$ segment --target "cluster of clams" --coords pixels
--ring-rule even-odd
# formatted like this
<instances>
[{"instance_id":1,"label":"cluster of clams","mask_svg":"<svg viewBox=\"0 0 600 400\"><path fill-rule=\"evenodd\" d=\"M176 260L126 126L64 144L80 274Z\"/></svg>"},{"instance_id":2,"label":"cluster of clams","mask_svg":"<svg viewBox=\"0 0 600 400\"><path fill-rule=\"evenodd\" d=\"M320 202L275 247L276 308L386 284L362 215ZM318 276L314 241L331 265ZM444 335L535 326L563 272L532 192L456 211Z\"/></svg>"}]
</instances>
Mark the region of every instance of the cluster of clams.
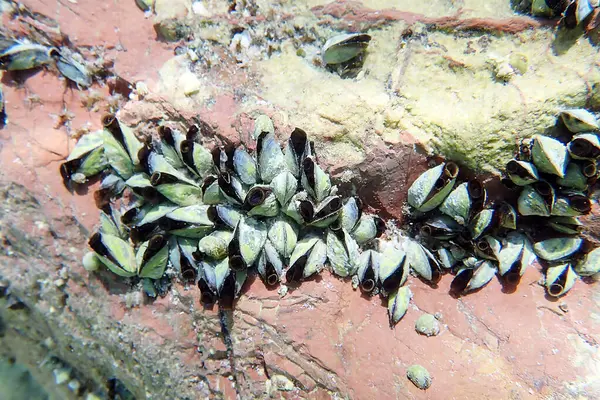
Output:
<instances>
[{"instance_id":1,"label":"cluster of clams","mask_svg":"<svg viewBox=\"0 0 600 400\"><path fill-rule=\"evenodd\" d=\"M504 183L513 193L504 193L503 199L491 205L487 204L487 191L479 181L474 180L458 183L459 169L454 163L448 162L426 171L411 186L408 193L408 203L418 211L413 214L418 231L417 237L438 259L437 266L454 270L456 277L451 285L456 292L466 292L482 288L498 273L504 283L513 286L517 284L528 266L537 258L546 266L545 285L550 296L562 296L573 286L577 275L592 276L600 272L600 248L594 249L580 237L582 224L577 217L590 213L592 207L590 199L591 189L598 177L598 161L600 154L599 125L593 114L583 109L561 111L560 121L569 132L566 144L553 137L538 135L522 142L516 157L507 163Z\"/></svg>"},{"instance_id":2,"label":"cluster of clams","mask_svg":"<svg viewBox=\"0 0 600 400\"><path fill-rule=\"evenodd\" d=\"M49 65L54 65L63 76L81 87L87 87L91 85L92 81L92 77L84 65L84 61L79 54L72 53L69 49L65 48L60 49L26 41L4 37L0 36L0 69L11 71L29 70Z\"/></svg>"},{"instance_id":3,"label":"cluster of clams","mask_svg":"<svg viewBox=\"0 0 600 400\"><path fill-rule=\"evenodd\" d=\"M506 182L514 189L515 202L508 200L489 205L486 189L479 180L460 181L459 166L448 161L424 172L408 190L408 203L413 207L408 232L389 228L386 239L378 239L387 228L378 216L363 213L358 197L341 198L327 173L318 164L314 147L303 130L295 128L283 150L277 141L271 119L260 115L255 124L256 153L252 154L242 147L218 147L211 151L200 145L199 129L193 125L186 134L162 125L158 130L158 140L141 141L112 115L104 117L104 130L82 136L60 171L67 185L85 183L90 176L105 174L95 200L102 211L100 228L88 241L94 252L87 254L83 264L90 269L102 264L119 276L144 278L145 286L176 273L185 282L198 284L203 304L218 302L224 308L231 308L251 270L255 270L268 287L283 283L282 292L321 271L326 264L339 277L352 277L354 286L366 294L387 296L391 325L403 318L412 295L405 283L410 272L427 281L436 282L445 271L455 272L452 289L460 294L482 288L498 273L506 283L516 285L529 264L538 257L547 263L546 285L549 295L560 296L570 289L577 274L584 276L596 274L600 269L600 249L589 252L581 237L578 217L591 211L588 189L596 180L600 146L597 120L584 109L563 111L561 118L574 135L567 145L553 138L539 135L521 146L518 157L508 163ZM124 210L117 209L114 199L125 197L131 200ZM545 238L532 244L542 231Z\"/></svg>"}]
</instances>

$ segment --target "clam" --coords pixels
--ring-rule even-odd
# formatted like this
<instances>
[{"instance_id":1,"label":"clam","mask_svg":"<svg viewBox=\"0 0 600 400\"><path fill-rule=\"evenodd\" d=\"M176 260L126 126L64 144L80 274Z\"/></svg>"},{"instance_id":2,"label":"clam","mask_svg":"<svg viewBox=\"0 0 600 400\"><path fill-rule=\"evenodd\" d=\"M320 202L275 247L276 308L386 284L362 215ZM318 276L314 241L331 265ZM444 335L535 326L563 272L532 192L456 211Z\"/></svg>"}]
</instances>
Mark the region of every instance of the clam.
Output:
<instances>
[{"instance_id":1,"label":"clam","mask_svg":"<svg viewBox=\"0 0 600 400\"><path fill-rule=\"evenodd\" d=\"M386 293L391 293L404 284L408 276L409 268L406 264L406 253L403 251L390 246L381 253L378 278L381 286Z\"/></svg>"},{"instance_id":2,"label":"clam","mask_svg":"<svg viewBox=\"0 0 600 400\"><path fill-rule=\"evenodd\" d=\"M467 183L463 183L457 187L448 195L439 208L441 212L455 219L460 225L466 225L472 212L477 212L484 206L486 199L486 191L480 181L472 180Z\"/></svg>"},{"instance_id":3,"label":"clam","mask_svg":"<svg viewBox=\"0 0 600 400\"><path fill-rule=\"evenodd\" d=\"M211 214L211 208L205 205L196 204L189 206L179 207L165 214L165 216L160 218L159 225L164 229L173 235L194 238L201 238L208 234L213 229L215 224ZM140 224L141 226L144 222L143 220Z\"/></svg>"},{"instance_id":4,"label":"clam","mask_svg":"<svg viewBox=\"0 0 600 400\"><path fill-rule=\"evenodd\" d=\"M556 216L578 216L587 214L591 212L591 201L586 194L573 192L569 193L563 193L563 195L556 197L554 205L551 212L551 215Z\"/></svg>"},{"instance_id":5,"label":"clam","mask_svg":"<svg viewBox=\"0 0 600 400\"><path fill-rule=\"evenodd\" d=\"M295 283L307 278L321 270L327 258L327 246L325 242L317 236L309 235L298 242L290 258L288 270L286 272L286 281L289 283Z\"/></svg>"},{"instance_id":6,"label":"clam","mask_svg":"<svg viewBox=\"0 0 600 400\"><path fill-rule=\"evenodd\" d=\"M548 220L548 225L557 232L562 233L569 235L575 235L580 233L583 227L582 223L575 217L553 217Z\"/></svg>"},{"instance_id":7,"label":"clam","mask_svg":"<svg viewBox=\"0 0 600 400\"><path fill-rule=\"evenodd\" d=\"M350 233L355 240L359 244L364 244L369 242L374 239L380 237L384 233L386 228L385 223L380 217L373 215L367 214L363 214L359 220L356 224L354 228Z\"/></svg>"},{"instance_id":8,"label":"clam","mask_svg":"<svg viewBox=\"0 0 600 400\"><path fill-rule=\"evenodd\" d=\"M212 205L216 205L221 203L225 201L220 189L218 181L218 177L213 175L208 175L203 181L201 186L202 192L202 199L203 203Z\"/></svg>"},{"instance_id":9,"label":"clam","mask_svg":"<svg viewBox=\"0 0 600 400\"><path fill-rule=\"evenodd\" d=\"M136 253L129 243L118 237L97 232L90 238L89 243L90 247L95 251L100 261L115 274L126 277L137 276L145 278L159 279L163 274L167 264L168 258L168 247L166 238L162 235L154 235L149 240L142 243Z\"/></svg>"},{"instance_id":10,"label":"clam","mask_svg":"<svg viewBox=\"0 0 600 400\"><path fill-rule=\"evenodd\" d=\"M184 139L179 144L179 154L182 161L188 169L190 171L201 178L205 178L212 172L213 166L213 162L211 153L199 144L188 139Z\"/></svg>"},{"instance_id":11,"label":"clam","mask_svg":"<svg viewBox=\"0 0 600 400\"><path fill-rule=\"evenodd\" d=\"M464 258L466 254L465 250L460 247L455 245L452 245L448 247L443 247L437 250L438 259L440 264L443 268L449 269L453 268L456 264Z\"/></svg>"},{"instance_id":12,"label":"clam","mask_svg":"<svg viewBox=\"0 0 600 400\"><path fill-rule=\"evenodd\" d=\"M472 239L477 239L483 235L491 230L495 225L495 210L487 208L482 210L473 217L469 224L469 229Z\"/></svg>"},{"instance_id":13,"label":"clam","mask_svg":"<svg viewBox=\"0 0 600 400\"><path fill-rule=\"evenodd\" d=\"M287 167L294 177L299 178L303 167L304 159L308 156L312 155L310 144L306 132L296 127L289 138L285 152L285 158Z\"/></svg>"},{"instance_id":14,"label":"clam","mask_svg":"<svg viewBox=\"0 0 600 400\"><path fill-rule=\"evenodd\" d=\"M529 184L533 183L539 180L539 177L537 169L533 163L517 160L513 159L507 163L506 170L510 180L515 184L519 186L525 186Z\"/></svg>"},{"instance_id":15,"label":"clam","mask_svg":"<svg viewBox=\"0 0 600 400\"><path fill-rule=\"evenodd\" d=\"M247 193L244 202L244 207L248 212L248 216L273 217L279 215L279 205L275 195L271 187L266 185L254 185Z\"/></svg>"},{"instance_id":16,"label":"clam","mask_svg":"<svg viewBox=\"0 0 600 400\"><path fill-rule=\"evenodd\" d=\"M229 267L234 271L238 271L245 270L253 264L256 260L267 239L268 230L263 223L251 218L240 218L240 219L235 229L231 240L228 245Z\"/></svg>"},{"instance_id":17,"label":"clam","mask_svg":"<svg viewBox=\"0 0 600 400\"><path fill-rule=\"evenodd\" d=\"M405 242L406 259L405 264L417 274L427 281L436 281L439 276L438 262L430 251L416 241L408 238Z\"/></svg>"},{"instance_id":18,"label":"clam","mask_svg":"<svg viewBox=\"0 0 600 400\"><path fill-rule=\"evenodd\" d=\"M202 256L206 256L215 260L221 260L227 257L228 253L228 246L233 237L232 232L221 230L217 230L202 238L200 240L197 244L197 249Z\"/></svg>"},{"instance_id":19,"label":"clam","mask_svg":"<svg viewBox=\"0 0 600 400\"><path fill-rule=\"evenodd\" d=\"M271 242L267 240L257 261L257 270L263 281L267 286L274 286L280 281L283 273L284 265L280 255Z\"/></svg>"},{"instance_id":20,"label":"clam","mask_svg":"<svg viewBox=\"0 0 600 400\"><path fill-rule=\"evenodd\" d=\"M364 34L341 34L328 39L323 47L323 60L326 65L337 64L347 62L357 57L365 51L371 39L370 35Z\"/></svg>"},{"instance_id":21,"label":"clam","mask_svg":"<svg viewBox=\"0 0 600 400\"><path fill-rule=\"evenodd\" d=\"M563 295L573 287L576 279L576 275L570 263L566 263L564 264L560 264L548 267L547 272L546 270L545 284L547 292L550 296L559 297Z\"/></svg>"},{"instance_id":22,"label":"clam","mask_svg":"<svg viewBox=\"0 0 600 400\"><path fill-rule=\"evenodd\" d=\"M273 178L271 182L271 186L276 197L281 207L287 207L296 192L298 187L298 183L296 178L288 171L284 171L279 174Z\"/></svg>"},{"instance_id":23,"label":"clam","mask_svg":"<svg viewBox=\"0 0 600 400\"><path fill-rule=\"evenodd\" d=\"M221 307L227 309L231 309L235 299L239 294L244 283L247 277L246 269L238 271L229 268L231 261L226 258L215 266L215 276L218 300Z\"/></svg>"},{"instance_id":24,"label":"clam","mask_svg":"<svg viewBox=\"0 0 600 400\"><path fill-rule=\"evenodd\" d=\"M367 250L360 255L357 263L358 265L357 274L360 290L365 293L372 293L377 286L381 254L373 250Z\"/></svg>"},{"instance_id":25,"label":"clam","mask_svg":"<svg viewBox=\"0 0 600 400\"><path fill-rule=\"evenodd\" d=\"M439 206L450 192L454 186L459 170L458 166L450 161L439 165L426 171L417 178L410 187L408 191L408 203L419 211L424 212L430 211Z\"/></svg>"},{"instance_id":26,"label":"clam","mask_svg":"<svg viewBox=\"0 0 600 400\"><path fill-rule=\"evenodd\" d=\"M181 143L187 139L182 133L162 124L158 129L158 133L161 140L159 143L158 149L168 164L175 168L180 168L184 167L181 151ZM211 165L212 163L212 155L211 157Z\"/></svg>"},{"instance_id":27,"label":"clam","mask_svg":"<svg viewBox=\"0 0 600 400\"><path fill-rule=\"evenodd\" d=\"M569 158L568 152L566 146L556 139L547 136L539 135L535 135L533 138L532 156L533 162L539 171L559 176L560 178L564 178Z\"/></svg>"},{"instance_id":28,"label":"clam","mask_svg":"<svg viewBox=\"0 0 600 400\"><path fill-rule=\"evenodd\" d=\"M463 261L464 266L458 270L451 284L451 290L457 293L465 293L479 289L488 284L496 273L496 268L491 261L487 260L482 261L477 259L471 260L467 259Z\"/></svg>"},{"instance_id":29,"label":"clam","mask_svg":"<svg viewBox=\"0 0 600 400\"><path fill-rule=\"evenodd\" d=\"M271 244L279 253L283 258L288 259L291 255L297 243L298 234L297 229L292 222L283 217L280 217L273 222L268 231L268 238Z\"/></svg>"},{"instance_id":30,"label":"clam","mask_svg":"<svg viewBox=\"0 0 600 400\"><path fill-rule=\"evenodd\" d=\"M529 265L533 263L536 258L532 247L528 239L522 233L514 232L510 232L502 243L502 248L498 254L498 273L502 276L510 283L517 283Z\"/></svg>"},{"instance_id":31,"label":"clam","mask_svg":"<svg viewBox=\"0 0 600 400\"><path fill-rule=\"evenodd\" d=\"M568 109L560 112L560 117L569 131L573 133L578 133L597 130L600 129L600 126L595 116L590 112L584 109Z\"/></svg>"},{"instance_id":32,"label":"clam","mask_svg":"<svg viewBox=\"0 0 600 400\"><path fill-rule=\"evenodd\" d=\"M413 296L412 293L408 287L400 287L389 295L388 302L388 311L390 323L390 326L394 326L406 313L408 309L408 305Z\"/></svg>"},{"instance_id":33,"label":"clam","mask_svg":"<svg viewBox=\"0 0 600 400\"><path fill-rule=\"evenodd\" d=\"M13 70L26 70L36 68L52 62L52 55L56 54L56 49L37 44L21 43L16 43L1 53L0 54L0 69L12 71Z\"/></svg>"},{"instance_id":34,"label":"clam","mask_svg":"<svg viewBox=\"0 0 600 400\"><path fill-rule=\"evenodd\" d=\"M509 203L504 201L499 203L495 210L498 220L498 226L508 229L515 230L517 227L517 212L513 206Z\"/></svg>"},{"instance_id":35,"label":"clam","mask_svg":"<svg viewBox=\"0 0 600 400\"><path fill-rule=\"evenodd\" d=\"M586 176L582 170L582 167L578 164L571 162L567 168L566 173L564 178L559 178L555 181L559 186L573 189L578 190L586 190L588 186L588 181L589 177ZM586 173L590 173L591 171L587 169ZM595 164L594 167L595 170Z\"/></svg>"},{"instance_id":36,"label":"clam","mask_svg":"<svg viewBox=\"0 0 600 400\"><path fill-rule=\"evenodd\" d=\"M83 63L75 59L73 56L63 49L62 51L54 51L52 55L55 61L57 68L63 76L78 85L85 88L91 86L92 80L90 73Z\"/></svg>"},{"instance_id":37,"label":"clam","mask_svg":"<svg viewBox=\"0 0 600 400\"><path fill-rule=\"evenodd\" d=\"M102 130L82 136L64 163L60 167L61 174L66 185L71 181L78 183L85 183L86 179L101 172L109 166L108 162L104 153L104 136Z\"/></svg>"},{"instance_id":38,"label":"clam","mask_svg":"<svg viewBox=\"0 0 600 400\"><path fill-rule=\"evenodd\" d=\"M490 235L485 235L476 241L474 246L475 252L479 257L495 261L498 261L500 250L501 252L502 246L500 240Z\"/></svg>"},{"instance_id":39,"label":"clam","mask_svg":"<svg viewBox=\"0 0 600 400\"><path fill-rule=\"evenodd\" d=\"M225 200L231 204L235 205L239 205L244 204L246 199L247 193L244 187L239 179L229 172L225 171L219 176L217 180L221 195Z\"/></svg>"},{"instance_id":40,"label":"clam","mask_svg":"<svg viewBox=\"0 0 600 400\"><path fill-rule=\"evenodd\" d=\"M209 218L217 225L233 229L237 226L239 221L242 217L242 210L233 206L225 204L213 206L208 209Z\"/></svg>"},{"instance_id":41,"label":"clam","mask_svg":"<svg viewBox=\"0 0 600 400\"><path fill-rule=\"evenodd\" d=\"M154 204L160 201L164 201L166 198L160 194L160 193L152 184L149 176L145 173L136 173L129 178L125 183L135 194L142 198L146 201Z\"/></svg>"},{"instance_id":42,"label":"clam","mask_svg":"<svg viewBox=\"0 0 600 400\"><path fill-rule=\"evenodd\" d=\"M575 271L578 275L583 276L594 276L600 272L600 248L597 248L586 254L575 266Z\"/></svg>"},{"instance_id":43,"label":"clam","mask_svg":"<svg viewBox=\"0 0 600 400\"><path fill-rule=\"evenodd\" d=\"M259 174L262 182L268 184L279 174L286 169L286 163L285 158L280 146L277 142L274 134L264 130L259 136L257 142L257 159Z\"/></svg>"},{"instance_id":44,"label":"clam","mask_svg":"<svg viewBox=\"0 0 600 400\"><path fill-rule=\"evenodd\" d=\"M261 114L255 119L254 124L254 130L252 136L253 139L257 141L261 134L268 135L274 135L274 126L272 121L267 115Z\"/></svg>"},{"instance_id":45,"label":"clam","mask_svg":"<svg viewBox=\"0 0 600 400\"><path fill-rule=\"evenodd\" d=\"M540 181L524 187L518 199L518 210L521 215L528 216L550 216L554 206L555 200L555 193L553 187L548 183L544 181Z\"/></svg>"},{"instance_id":46,"label":"clam","mask_svg":"<svg viewBox=\"0 0 600 400\"><path fill-rule=\"evenodd\" d=\"M344 228L337 230L329 230L326 237L327 253L327 257L334 273L339 276L344 277L350 276L354 274L358 267L357 263L359 256L358 244Z\"/></svg>"},{"instance_id":47,"label":"clam","mask_svg":"<svg viewBox=\"0 0 600 400\"><path fill-rule=\"evenodd\" d=\"M582 133L574 136L568 144L568 149L570 156L574 159L596 159L600 157L600 140L597 134L593 133Z\"/></svg>"},{"instance_id":48,"label":"clam","mask_svg":"<svg viewBox=\"0 0 600 400\"><path fill-rule=\"evenodd\" d=\"M308 157L304 159L302 166L301 179L302 186L315 201L320 202L324 200L330 194L331 186L329 175L324 172L318 165L313 157Z\"/></svg>"},{"instance_id":49,"label":"clam","mask_svg":"<svg viewBox=\"0 0 600 400\"><path fill-rule=\"evenodd\" d=\"M557 238L547 239L534 244L534 250L537 256L546 261L557 261L573 255L581 249L583 243L583 239L574 237L561 237Z\"/></svg>"},{"instance_id":50,"label":"clam","mask_svg":"<svg viewBox=\"0 0 600 400\"><path fill-rule=\"evenodd\" d=\"M195 250L197 242L193 239L181 238L171 238L170 242L169 260L174 269L179 272L184 281L192 283L196 281L198 274L198 267L194 258L193 254Z\"/></svg>"},{"instance_id":51,"label":"clam","mask_svg":"<svg viewBox=\"0 0 600 400\"><path fill-rule=\"evenodd\" d=\"M150 178L151 185L163 196L173 203L183 206L188 206L202 203L203 194L201 188L194 183L192 184L187 181L181 181L177 176L162 172L154 172Z\"/></svg>"},{"instance_id":52,"label":"clam","mask_svg":"<svg viewBox=\"0 0 600 400\"><path fill-rule=\"evenodd\" d=\"M201 293L200 298L200 302L204 305L209 305L215 303L217 296L217 285L216 278L215 265L214 265L204 261L199 263L198 270L198 287ZM225 259L219 263L226 267L226 260Z\"/></svg>"},{"instance_id":53,"label":"clam","mask_svg":"<svg viewBox=\"0 0 600 400\"><path fill-rule=\"evenodd\" d=\"M436 216L426 221L421 228L421 233L428 236L438 239L448 239L454 237L462 231L462 227L452 218L445 215L440 216Z\"/></svg>"},{"instance_id":54,"label":"clam","mask_svg":"<svg viewBox=\"0 0 600 400\"><path fill-rule=\"evenodd\" d=\"M233 157L233 163L234 169L238 176L241 182L246 185L253 185L257 183L258 179L258 169L255 161L249 153L245 150L241 148L237 148L234 152Z\"/></svg>"},{"instance_id":55,"label":"clam","mask_svg":"<svg viewBox=\"0 0 600 400\"><path fill-rule=\"evenodd\" d=\"M352 196L348 198L341 209L339 217L337 222L340 227L348 231L352 231L358 222L362 215L362 204L361 200L357 197Z\"/></svg>"},{"instance_id":56,"label":"clam","mask_svg":"<svg viewBox=\"0 0 600 400\"><path fill-rule=\"evenodd\" d=\"M328 226L334 222L338 217L342 206L342 202L340 196L329 196L322 201L316 209L314 207L310 201L302 201L300 205L300 213L305 222L312 226L323 228Z\"/></svg>"}]
</instances>

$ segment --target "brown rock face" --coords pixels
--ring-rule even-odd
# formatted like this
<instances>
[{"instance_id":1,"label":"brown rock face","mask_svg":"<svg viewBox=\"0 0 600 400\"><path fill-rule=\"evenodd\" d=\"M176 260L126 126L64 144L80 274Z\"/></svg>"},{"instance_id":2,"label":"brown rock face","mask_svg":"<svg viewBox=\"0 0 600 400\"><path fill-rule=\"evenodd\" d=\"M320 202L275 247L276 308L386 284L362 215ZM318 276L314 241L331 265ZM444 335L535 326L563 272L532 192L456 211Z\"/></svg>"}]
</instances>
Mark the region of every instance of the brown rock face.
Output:
<instances>
[{"instance_id":1,"label":"brown rock face","mask_svg":"<svg viewBox=\"0 0 600 400\"><path fill-rule=\"evenodd\" d=\"M217 310L200 306L198 289L174 282L168 294L153 301L108 271L89 273L81 265L90 232L99 221L92 194L99 182L73 194L64 187L58 170L81 131L99 129L101 115L116 104L124 121L143 133L153 133L158 122L165 121L179 126L200 123L207 143L215 145L230 142L248 142L254 116L262 112L272 116L279 136L285 138L298 120L309 121L307 116L289 119L297 109L291 103L287 109L264 102L253 80L263 72L261 63L242 67L228 53L228 46L213 43L219 63L207 56L195 64L202 87L198 94L177 97L160 86L174 77L161 78L159 72L173 55L175 46L156 41L153 22L137 9L134 1L103 2L27 1L27 7L55 21L61 34L69 36L70 45L94 59L106 59L108 75L84 92L69 86L50 69L26 75L4 73L2 80L9 123L0 132L0 356L26 366L53 399L76 399L94 393L103 398L127 388L138 399L264 398L499 399L600 398L598 343L600 339L600 286L579 280L566 298L546 300L538 269L529 267L515 293L505 293L496 278L482 291L456 299L449 295L451 275L444 276L435 289L414 278L408 282L415 297L404 319L390 330L385 305L378 297L364 297L348 283L326 272L280 298L276 289L269 290L257 279L250 279L232 314L221 321ZM397 131L398 140L389 143L373 132L364 133L356 147L344 135L316 138L319 155L343 190L358 193L369 207L389 217L401 218L407 187L426 167L425 157L414 152L414 135ZM252 24L276 24L254 12L227 14L227 4L204 2L216 21L235 21L247 28ZM420 335L414 329L416 319L424 313L440 314L441 333L433 338ZM422 364L433 376L432 387L422 392L405 378L408 365ZM135 100L117 97L116 82L132 83L146 81L151 91ZM310 18L349 19L344 1L310 11ZM363 22L383 26L401 14L387 12L380 19L369 9L360 7ZM35 31L25 14L11 20L5 13L5 27L15 32ZM81 387L76 390L56 381L56 372L64 368ZM299 10L273 8L270 15L282 15L282 19L309 18ZM222 321L232 337L228 345L222 336ZM538 26L519 17L519 25ZM316 2L300 3L305 11ZM86 51L98 45L95 55Z\"/></svg>"}]
</instances>

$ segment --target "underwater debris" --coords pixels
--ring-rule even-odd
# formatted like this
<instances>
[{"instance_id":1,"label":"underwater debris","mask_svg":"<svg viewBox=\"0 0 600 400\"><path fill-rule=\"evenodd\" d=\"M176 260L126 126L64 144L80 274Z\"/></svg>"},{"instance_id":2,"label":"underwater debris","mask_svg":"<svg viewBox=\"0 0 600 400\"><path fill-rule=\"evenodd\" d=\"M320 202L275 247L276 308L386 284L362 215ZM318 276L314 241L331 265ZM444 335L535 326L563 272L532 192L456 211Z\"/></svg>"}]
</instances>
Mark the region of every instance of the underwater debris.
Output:
<instances>
[{"instance_id":1,"label":"underwater debris","mask_svg":"<svg viewBox=\"0 0 600 400\"><path fill-rule=\"evenodd\" d=\"M455 275L450 290L459 295L482 289L497 274L505 284L517 285L528 266L538 258L547 265L546 284L549 295L561 296L572 287L578 273L587 276L597 273L596 256L578 236L581 224L577 217L591 212L590 185L581 193L568 187L571 164L584 169L586 179L597 179L598 170L569 157L567 148L581 155L578 134L567 145L539 134L522 146L515 158L507 163L507 178L520 193L517 200L489 202L487 190L481 181L462 178L459 166L450 160L425 171L408 189L408 202L415 210L409 215L411 231L387 230L384 222L378 216L363 213L361 200L353 196L343 200L327 173L318 165L313 146L304 131L295 128L284 149L277 143L271 121L265 116L257 118L255 155L242 147L204 148L194 125L185 133L161 125L157 142L142 141L112 114L103 118L104 130L83 136L60 169L66 185L77 185L100 173L105 176L95 198L101 211L101 225L88 242L93 251L84 258L84 266L91 271L100 263L119 276L142 280L151 297L159 287L165 292L173 270L183 282L197 285L201 292L201 302L231 309L249 274L255 271L269 288L281 283L292 288L327 267L339 277L351 277L363 294L387 296L390 325L396 324L406 313L413 293L404 285L410 272L434 285L447 270ZM132 203L121 211L111 200L128 194Z\"/></svg>"}]
</instances>

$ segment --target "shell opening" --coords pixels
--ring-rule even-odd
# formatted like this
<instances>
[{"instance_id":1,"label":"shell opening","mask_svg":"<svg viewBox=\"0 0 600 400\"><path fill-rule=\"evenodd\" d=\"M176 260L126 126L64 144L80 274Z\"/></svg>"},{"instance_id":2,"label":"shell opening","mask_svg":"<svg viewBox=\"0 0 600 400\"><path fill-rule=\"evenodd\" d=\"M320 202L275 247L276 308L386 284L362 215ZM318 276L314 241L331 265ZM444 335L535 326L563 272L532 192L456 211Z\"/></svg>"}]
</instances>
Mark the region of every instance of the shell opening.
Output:
<instances>
[{"instance_id":1,"label":"shell opening","mask_svg":"<svg viewBox=\"0 0 600 400\"><path fill-rule=\"evenodd\" d=\"M457 164L453 162L447 162L444 168L444 176L450 179L454 179L458 176L459 168Z\"/></svg>"},{"instance_id":2,"label":"shell opening","mask_svg":"<svg viewBox=\"0 0 600 400\"><path fill-rule=\"evenodd\" d=\"M375 287L375 281L372 279L366 279L361 283L360 287L363 292L369 293L373 291Z\"/></svg>"},{"instance_id":3,"label":"shell opening","mask_svg":"<svg viewBox=\"0 0 600 400\"><path fill-rule=\"evenodd\" d=\"M596 176L597 174L597 167L595 162L591 161L583 165L582 171L584 176L587 178L591 178Z\"/></svg>"},{"instance_id":4,"label":"shell opening","mask_svg":"<svg viewBox=\"0 0 600 400\"><path fill-rule=\"evenodd\" d=\"M246 203L251 207L255 207L263 204L269 192L265 189L260 187L253 187L248 193L246 197Z\"/></svg>"},{"instance_id":5,"label":"shell opening","mask_svg":"<svg viewBox=\"0 0 600 400\"><path fill-rule=\"evenodd\" d=\"M158 235L154 235L150 240L148 245L148 249L155 250L157 250L163 247L165 243L166 240L164 236L159 234Z\"/></svg>"},{"instance_id":6,"label":"shell opening","mask_svg":"<svg viewBox=\"0 0 600 400\"><path fill-rule=\"evenodd\" d=\"M229 257L229 266L231 270L236 271L242 271L246 269L247 265L245 261L241 255L234 255Z\"/></svg>"},{"instance_id":7,"label":"shell opening","mask_svg":"<svg viewBox=\"0 0 600 400\"><path fill-rule=\"evenodd\" d=\"M507 283L511 285L515 285L519 283L520 279L521 278L519 273L517 272L510 272L505 275L505 279Z\"/></svg>"},{"instance_id":8,"label":"shell opening","mask_svg":"<svg viewBox=\"0 0 600 400\"><path fill-rule=\"evenodd\" d=\"M561 294L564 288L563 286L557 283L553 283L548 289L549 294L553 296L557 296Z\"/></svg>"},{"instance_id":9,"label":"shell opening","mask_svg":"<svg viewBox=\"0 0 600 400\"><path fill-rule=\"evenodd\" d=\"M276 274L274 273L267 276L266 281L267 285L272 286L273 286L277 284L279 280L279 276Z\"/></svg>"},{"instance_id":10,"label":"shell opening","mask_svg":"<svg viewBox=\"0 0 600 400\"><path fill-rule=\"evenodd\" d=\"M183 140L180 145L180 149L181 153L189 153L193 148L193 142L190 140L186 140Z\"/></svg>"},{"instance_id":11,"label":"shell opening","mask_svg":"<svg viewBox=\"0 0 600 400\"><path fill-rule=\"evenodd\" d=\"M553 191L552 187L551 186L548 182L540 181L534 184L535 189L539 194L543 196L547 196L552 195Z\"/></svg>"},{"instance_id":12,"label":"shell opening","mask_svg":"<svg viewBox=\"0 0 600 400\"><path fill-rule=\"evenodd\" d=\"M479 199L484 196L485 189L482 184L479 180L472 180L468 182L468 190L469 194L472 199Z\"/></svg>"},{"instance_id":13,"label":"shell opening","mask_svg":"<svg viewBox=\"0 0 600 400\"><path fill-rule=\"evenodd\" d=\"M193 140L198 134L200 130L198 126L196 125L191 125L188 130L187 133L186 138L189 140Z\"/></svg>"},{"instance_id":14,"label":"shell opening","mask_svg":"<svg viewBox=\"0 0 600 400\"><path fill-rule=\"evenodd\" d=\"M132 224L138 214L139 210L136 208L131 208L121 215L121 222L125 225L127 226Z\"/></svg>"},{"instance_id":15,"label":"shell opening","mask_svg":"<svg viewBox=\"0 0 600 400\"><path fill-rule=\"evenodd\" d=\"M589 199L585 196L581 196L577 195L579 196L574 196L569 199L570 200L570 204L573 209L581 213L586 214L590 212L591 210L591 203Z\"/></svg>"},{"instance_id":16,"label":"shell opening","mask_svg":"<svg viewBox=\"0 0 600 400\"><path fill-rule=\"evenodd\" d=\"M485 253L490 250L490 246L486 239L481 239L476 243L477 247L480 251Z\"/></svg>"}]
</instances>

